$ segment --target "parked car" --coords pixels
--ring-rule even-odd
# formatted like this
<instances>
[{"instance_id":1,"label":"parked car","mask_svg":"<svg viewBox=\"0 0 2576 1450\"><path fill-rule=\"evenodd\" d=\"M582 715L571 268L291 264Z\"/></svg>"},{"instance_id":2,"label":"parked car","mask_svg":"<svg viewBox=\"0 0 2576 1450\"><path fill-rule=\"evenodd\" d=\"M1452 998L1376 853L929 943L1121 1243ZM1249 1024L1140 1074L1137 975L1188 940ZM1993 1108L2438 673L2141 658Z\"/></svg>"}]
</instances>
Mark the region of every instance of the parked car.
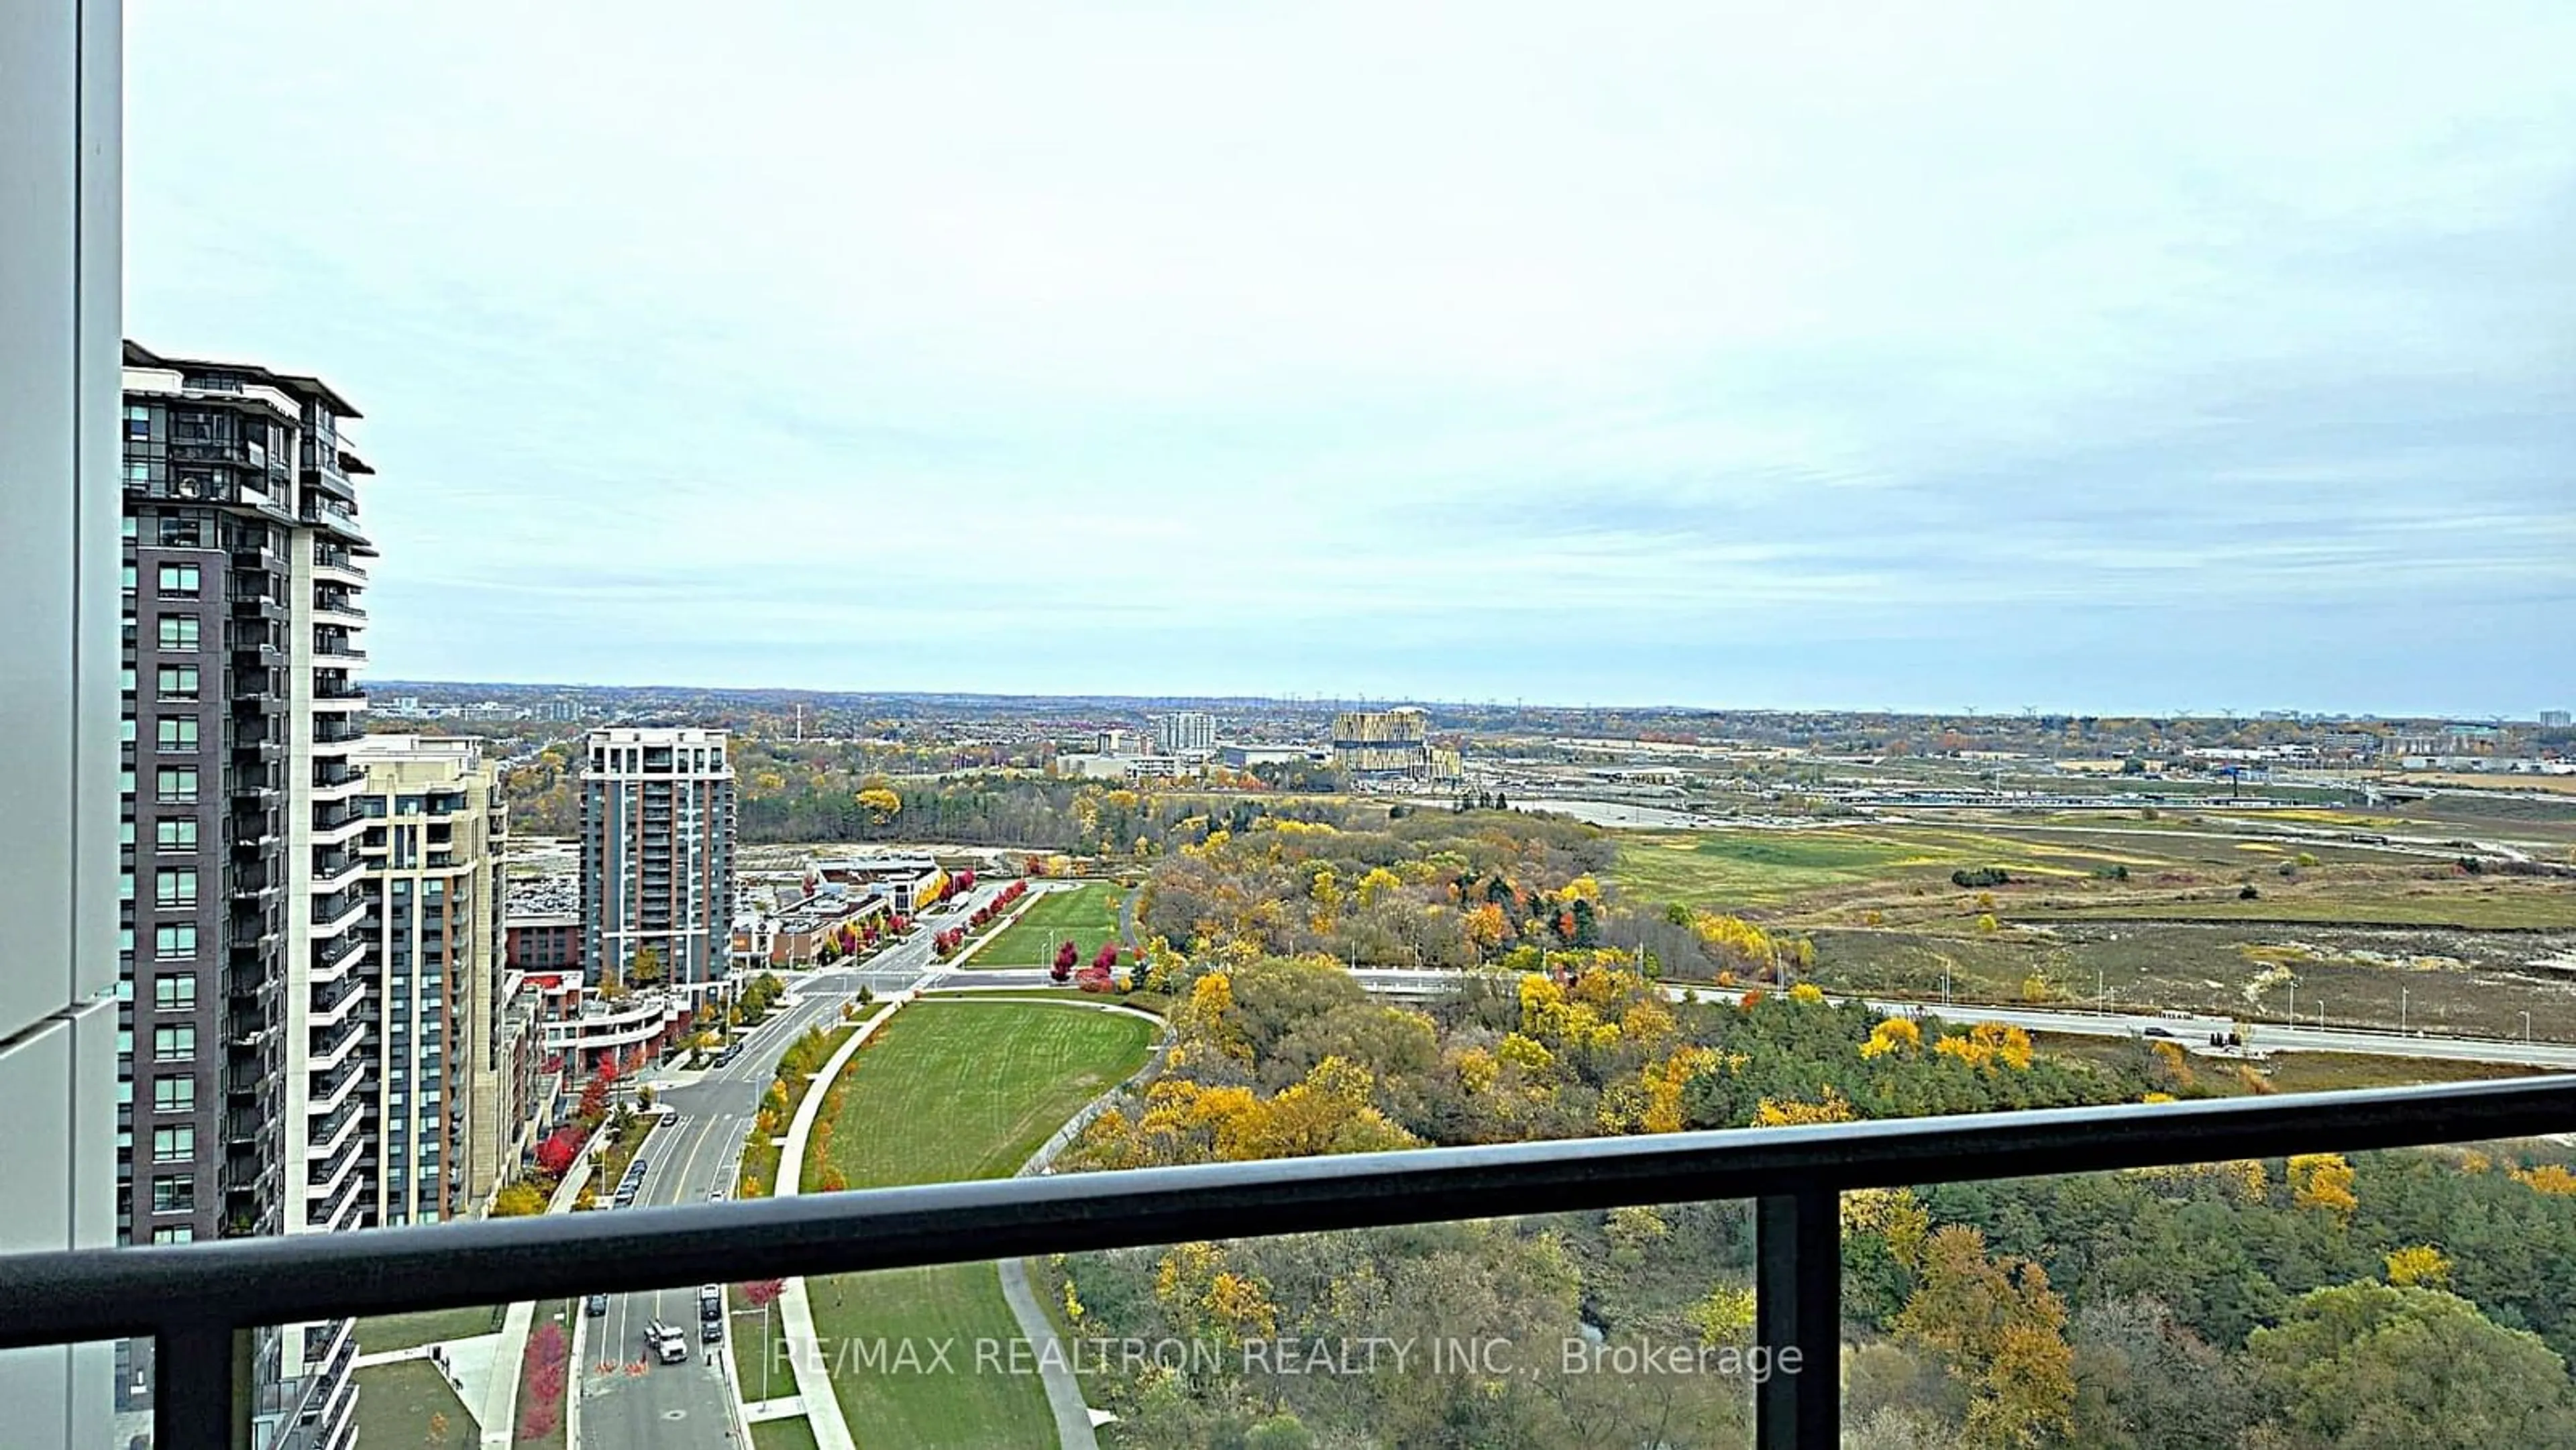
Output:
<instances>
[{"instance_id":1,"label":"parked car","mask_svg":"<svg viewBox=\"0 0 2576 1450\"><path fill-rule=\"evenodd\" d=\"M723 1319L705 1320L702 1324L701 1334L702 1342L712 1344L722 1342L725 1330Z\"/></svg>"},{"instance_id":2,"label":"parked car","mask_svg":"<svg viewBox=\"0 0 2576 1450\"><path fill-rule=\"evenodd\" d=\"M701 1291L700 1306L702 1322L721 1321L724 1311L723 1291L719 1285L705 1285Z\"/></svg>"},{"instance_id":3,"label":"parked car","mask_svg":"<svg viewBox=\"0 0 2576 1450\"><path fill-rule=\"evenodd\" d=\"M600 1317L606 1314L610 1295L601 1292L586 1297L584 1309L585 1315L589 1317Z\"/></svg>"}]
</instances>

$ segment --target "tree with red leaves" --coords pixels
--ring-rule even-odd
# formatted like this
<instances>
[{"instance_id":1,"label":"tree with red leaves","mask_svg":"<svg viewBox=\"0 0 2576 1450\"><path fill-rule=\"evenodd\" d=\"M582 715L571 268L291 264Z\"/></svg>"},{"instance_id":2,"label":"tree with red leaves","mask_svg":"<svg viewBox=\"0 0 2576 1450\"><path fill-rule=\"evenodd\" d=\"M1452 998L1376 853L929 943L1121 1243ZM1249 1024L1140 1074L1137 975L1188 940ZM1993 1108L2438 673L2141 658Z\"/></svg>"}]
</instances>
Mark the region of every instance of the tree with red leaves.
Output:
<instances>
[{"instance_id":1,"label":"tree with red leaves","mask_svg":"<svg viewBox=\"0 0 2576 1450\"><path fill-rule=\"evenodd\" d=\"M976 874L972 869L961 870L955 879L955 890L961 894L972 891L976 883Z\"/></svg>"},{"instance_id":2,"label":"tree with red leaves","mask_svg":"<svg viewBox=\"0 0 2576 1450\"><path fill-rule=\"evenodd\" d=\"M1094 955L1091 966L1095 969L1105 973L1117 964L1119 956L1119 946L1113 941L1105 941Z\"/></svg>"},{"instance_id":3,"label":"tree with red leaves","mask_svg":"<svg viewBox=\"0 0 2576 1450\"><path fill-rule=\"evenodd\" d=\"M606 1118L611 1086L618 1074L613 1059L604 1059L583 1089L578 1103L577 1114L582 1120L594 1126Z\"/></svg>"},{"instance_id":4,"label":"tree with red leaves","mask_svg":"<svg viewBox=\"0 0 2576 1450\"><path fill-rule=\"evenodd\" d=\"M1059 945L1054 960L1056 966L1070 972L1078 962L1080 956L1076 943L1068 938Z\"/></svg>"},{"instance_id":5,"label":"tree with red leaves","mask_svg":"<svg viewBox=\"0 0 2576 1450\"><path fill-rule=\"evenodd\" d=\"M550 1176L560 1178L577 1159L586 1137L578 1130L568 1125L559 1129L538 1145L534 1155L537 1168Z\"/></svg>"}]
</instances>

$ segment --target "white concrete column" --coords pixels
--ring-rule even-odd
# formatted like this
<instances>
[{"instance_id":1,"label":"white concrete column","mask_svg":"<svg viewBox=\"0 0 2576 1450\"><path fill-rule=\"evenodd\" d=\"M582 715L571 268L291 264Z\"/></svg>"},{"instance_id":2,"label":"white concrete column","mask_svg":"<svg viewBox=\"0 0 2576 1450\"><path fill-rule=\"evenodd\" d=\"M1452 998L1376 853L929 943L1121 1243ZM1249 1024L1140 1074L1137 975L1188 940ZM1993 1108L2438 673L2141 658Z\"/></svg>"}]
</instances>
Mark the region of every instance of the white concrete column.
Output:
<instances>
[{"instance_id":1,"label":"white concrete column","mask_svg":"<svg viewBox=\"0 0 2576 1450\"><path fill-rule=\"evenodd\" d=\"M114 1239L119 742L121 51L118 0L12 0L0 6L0 520L0 809L0 1104L0 1253L110 1245ZM0 1395L11 1445L89 1447L110 1443L112 1350L104 1344L0 1353Z\"/></svg>"}]
</instances>

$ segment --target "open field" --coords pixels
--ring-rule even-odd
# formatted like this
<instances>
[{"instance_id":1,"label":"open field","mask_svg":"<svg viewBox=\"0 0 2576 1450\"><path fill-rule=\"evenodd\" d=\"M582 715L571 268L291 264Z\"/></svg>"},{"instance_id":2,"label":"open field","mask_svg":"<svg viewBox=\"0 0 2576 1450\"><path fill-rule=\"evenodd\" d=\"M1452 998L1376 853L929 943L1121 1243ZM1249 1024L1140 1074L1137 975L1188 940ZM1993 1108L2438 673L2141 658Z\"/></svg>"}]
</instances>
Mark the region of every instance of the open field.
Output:
<instances>
[{"instance_id":1,"label":"open field","mask_svg":"<svg viewBox=\"0 0 2576 1450\"><path fill-rule=\"evenodd\" d=\"M2063 905L2051 902L2003 908L2013 920L2210 921L2376 925L2511 931L2576 931L2576 892L2556 884L2498 884L2469 889L2393 892L2385 895L2341 892L2293 895L2274 890L2253 901L2226 895L2177 899L2141 898Z\"/></svg>"},{"instance_id":2,"label":"open field","mask_svg":"<svg viewBox=\"0 0 2576 1450\"><path fill-rule=\"evenodd\" d=\"M357 1370L356 1450L470 1450L482 1441L477 1423L435 1367L427 1360L406 1360ZM444 1417L434 1425L433 1417Z\"/></svg>"},{"instance_id":3,"label":"open field","mask_svg":"<svg viewBox=\"0 0 2576 1450\"><path fill-rule=\"evenodd\" d=\"M828 1162L855 1188L1010 1176L1074 1111L1142 1067L1156 1029L1133 1016L1041 1002L991 1003L926 998L904 1009L859 1051L846 1074L832 1134L806 1172L817 1176ZM848 1418L871 1445L984 1446L1048 1443L1054 1429L1037 1379L976 1372L969 1358L952 1373L847 1373L833 1379ZM828 1343L870 1338L928 1344L944 1338L1008 1340L1016 1331L991 1264L843 1276L809 1281L818 1332Z\"/></svg>"},{"instance_id":4,"label":"open field","mask_svg":"<svg viewBox=\"0 0 2576 1450\"><path fill-rule=\"evenodd\" d=\"M2529 1011L2533 1035L2542 1040L2576 1041L2576 936L2267 923L2066 921L2043 927L2016 926L1988 935L1895 929L1815 931L1817 984L1830 989L1938 1000L1945 970L1958 1001L2024 1002L2034 981L2050 1002L2206 1013L2259 1022L2284 1020L2294 997L2301 1022L2373 1029L2409 1028L2493 1037L2520 1037Z\"/></svg>"},{"instance_id":5,"label":"open field","mask_svg":"<svg viewBox=\"0 0 2576 1450\"><path fill-rule=\"evenodd\" d=\"M2299 1020L2336 1025L2519 1037L2528 1029L2541 1040L2576 1041L2576 879L2462 870L2449 838L2524 837L2568 824L2545 815L2515 816L2507 830L2406 818L2382 811L2174 812L2018 817L1966 812L1941 820L1848 823L1811 828L1622 833L1613 877L1628 902L1741 912L1774 929L1813 938L1820 986L1937 1000L1946 977L1957 1001L2105 1003L2282 1021L2295 985ZM2010 881L1984 889L1956 887L1950 873L1988 867L2007 871Z\"/></svg>"},{"instance_id":6,"label":"open field","mask_svg":"<svg viewBox=\"0 0 2576 1450\"><path fill-rule=\"evenodd\" d=\"M2264 1081L2277 1092L2310 1092L2449 1083L2545 1075L2542 1069L2506 1065L2346 1053L2299 1052L2282 1054L2259 1066ZM2145 1049L2143 1043L2129 1039L2033 1033L2034 1046L2045 1056L2104 1063L2134 1064ZM2195 1059L2192 1064L2203 1087L2225 1095L2241 1095L2245 1090L2234 1078L2232 1061Z\"/></svg>"},{"instance_id":7,"label":"open field","mask_svg":"<svg viewBox=\"0 0 2576 1450\"><path fill-rule=\"evenodd\" d=\"M1171 998L1154 991L1093 993L1074 987L1049 986L996 991L961 988L930 989L920 995L925 998L960 998L985 1001L1068 1001L1098 1003L1109 1002L1162 1016L1169 1016Z\"/></svg>"},{"instance_id":8,"label":"open field","mask_svg":"<svg viewBox=\"0 0 2576 1450\"><path fill-rule=\"evenodd\" d=\"M797 1416L784 1419L757 1423L751 1426L751 1437L755 1450L818 1450L818 1443L806 1417Z\"/></svg>"},{"instance_id":9,"label":"open field","mask_svg":"<svg viewBox=\"0 0 2576 1450\"><path fill-rule=\"evenodd\" d=\"M1101 943L1117 937L1120 903L1126 891L1114 881L1087 881L1067 890L1044 891L1014 922L967 961L966 967L1031 967L1051 965L1051 943L1073 938L1086 964Z\"/></svg>"},{"instance_id":10,"label":"open field","mask_svg":"<svg viewBox=\"0 0 2576 1450\"><path fill-rule=\"evenodd\" d=\"M380 1316L359 1319L353 1332L361 1353L382 1353L498 1332L505 1308L496 1306Z\"/></svg>"}]
</instances>

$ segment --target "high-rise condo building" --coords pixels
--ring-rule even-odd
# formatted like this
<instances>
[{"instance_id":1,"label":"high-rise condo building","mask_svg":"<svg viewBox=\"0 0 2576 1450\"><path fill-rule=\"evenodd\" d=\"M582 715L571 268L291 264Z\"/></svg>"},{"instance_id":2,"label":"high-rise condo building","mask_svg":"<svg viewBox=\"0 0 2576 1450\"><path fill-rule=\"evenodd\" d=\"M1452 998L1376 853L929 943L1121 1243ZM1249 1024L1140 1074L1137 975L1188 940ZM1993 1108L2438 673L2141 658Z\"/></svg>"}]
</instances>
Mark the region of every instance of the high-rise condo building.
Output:
<instances>
[{"instance_id":1,"label":"high-rise condo building","mask_svg":"<svg viewBox=\"0 0 2576 1450\"><path fill-rule=\"evenodd\" d=\"M243 364L161 357L129 342L123 355L124 706L121 1090L117 1180L120 1238L136 1243L354 1228L367 1221L373 1038L360 833L356 666L369 542L357 527L355 478L369 473L339 429L358 412L322 381ZM263 1442L291 1449L346 1446L353 1435L349 1323L340 1320L257 1335L251 1374Z\"/></svg>"},{"instance_id":2,"label":"high-rise condo building","mask_svg":"<svg viewBox=\"0 0 2576 1450\"><path fill-rule=\"evenodd\" d=\"M1216 717L1206 712L1182 711L1155 716L1152 721L1157 749L1165 755L1210 754L1215 750Z\"/></svg>"},{"instance_id":3,"label":"high-rise condo building","mask_svg":"<svg viewBox=\"0 0 2576 1450\"><path fill-rule=\"evenodd\" d=\"M371 905L367 926L376 982L371 1220L383 1227L464 1217L515 1163L526 1125L517 1119L498 1033L503 964L499 894L507 818L493 769L477 740L372 734L354 756L366 775L359 806L368 823L361 841Z\"/></svg>"},{"instance_id":4,"label":"high-rise condo building","mask_svg":"<svg viewBox=\"0 0 2576 1450\"><path fill-rule=\"evenodd\" d=\"M582 783L582 914L586 975L594 984L610 973L629 984L646 985L658 980L696 996L726 974L734 903L735 784L726 731L692 728L604 728L590 731Z\"/></svg>"},{"instance_id":5,"label":"high-rise condo building","mask_svg":"<svg viewBox=\"0 0 2576 1450\"><path fill-rule=\"evenodd\" d=\"M1342 711L1335 715L1331 746L1334 764L1339 769L1353 776L1426 774L1428 758L1428 715L1420 708L1406 707L1383 711Z\"/></svg>"}]
</instances>

